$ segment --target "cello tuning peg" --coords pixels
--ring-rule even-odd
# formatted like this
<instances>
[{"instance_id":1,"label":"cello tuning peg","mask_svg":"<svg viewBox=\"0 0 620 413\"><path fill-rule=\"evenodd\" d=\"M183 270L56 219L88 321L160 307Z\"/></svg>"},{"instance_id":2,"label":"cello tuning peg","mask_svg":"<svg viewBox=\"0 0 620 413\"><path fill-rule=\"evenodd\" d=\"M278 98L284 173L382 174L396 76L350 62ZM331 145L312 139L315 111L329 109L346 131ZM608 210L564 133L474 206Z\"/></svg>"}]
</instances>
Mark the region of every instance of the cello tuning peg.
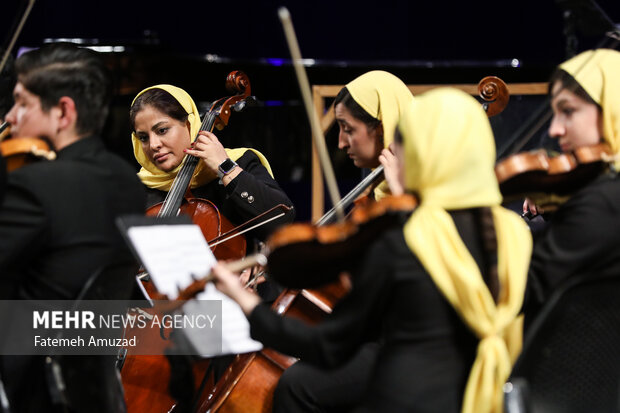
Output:
<instances>
[{"instance_id":1,"label":"cello tuning peg","mask_svg":"<svg viewBox=\"0 0 620 413\"><path fill-rule=\"evenodd\" d=\"M233 105L232 104L232 109L237 112L241 111L247 106L255 106L257 101L256 97L254 96L249 96L242 100L241 100Z\"/></svg>"},{"instance_id":2,"label":"cello tuning peg","mask_svg":"<svg viewBox=\"0 0 620 413\"><path fill-rule=\"evenodd\" d=\"M242 111L245 108L246 104L245 100L241 100L233 105L232 108L234 111L238 112Z\"/></svg>"}]
</instances>

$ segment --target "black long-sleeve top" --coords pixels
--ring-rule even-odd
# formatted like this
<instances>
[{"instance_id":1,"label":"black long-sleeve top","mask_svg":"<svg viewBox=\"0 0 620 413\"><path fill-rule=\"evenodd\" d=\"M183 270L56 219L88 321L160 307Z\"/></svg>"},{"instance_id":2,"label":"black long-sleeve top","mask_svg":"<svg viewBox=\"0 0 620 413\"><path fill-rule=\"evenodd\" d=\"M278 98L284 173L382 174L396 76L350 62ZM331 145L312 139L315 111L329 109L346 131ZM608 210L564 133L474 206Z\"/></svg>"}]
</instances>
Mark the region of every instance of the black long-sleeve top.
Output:
<instances>
[{"instance_id":1,"label":"black long-sleeve top","mask_svg":"<svg viewBox=\"0 0 620 413\"><path fill-rule=\"evenodd\" d=\"M132 258L127 246L115 224L115 218L120 215L143 213L143 207L146 197L144 189L131 166L119 157L107 151L99 138L91 137L82 139L59 151L55 161L39 161L9 173L5 199L0 205L0 271L1 293L3 298L58 299L74 299L87 280L97 269L116 260L124 261Z\"/></svg>"},{"instance_id":2,"label":"black long-sleeve top","mask_svg":"<svg viewBox=\"0 0 620 413\"><path fill-rule=\"evenodd\" d=\"M361 407L363 411L392 412L459 412L467 378L475 356L477 341L437 288L430 276L406 244L401 226L384 231L364 253L360 253L360 266L353 271L353 287L349 294L338 303L325 321L313 327L293 318L277 316L266 304L259 305L249 316L252 336L267 346L325 368L333 367L345 362L364 342L378 338L380 345L378 358ZM463 240L477 262L482 268L483 257L472 211L451 212Z\"/></svg>"},{"instance_id":3,"label":"black long-sleeve top","mask_svg":"<svg viewBox=\"0 0 620 413\"><path fill-rule=\"evenodd\" d=\"M536 238L529 272L526 304L524 310L527 322L536 315L540 308L559 284L572 277L583 274L620 275L620 178L611 174L605 174L578 191L553 214L543 233Z\"/></svg>"}]
</instances>

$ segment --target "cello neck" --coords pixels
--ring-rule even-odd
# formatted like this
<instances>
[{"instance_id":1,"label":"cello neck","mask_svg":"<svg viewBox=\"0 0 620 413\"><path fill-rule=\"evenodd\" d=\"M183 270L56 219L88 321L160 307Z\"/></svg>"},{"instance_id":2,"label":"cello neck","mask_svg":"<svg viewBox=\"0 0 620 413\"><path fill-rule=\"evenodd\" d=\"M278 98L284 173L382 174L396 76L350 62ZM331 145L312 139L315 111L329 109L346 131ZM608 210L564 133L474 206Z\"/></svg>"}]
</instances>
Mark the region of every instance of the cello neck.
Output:
<instances>
[{"instance_id":1,"label":"cello neck","mask_svg":"<svg viewBox=\"0 0 620 413\"><path fill-rule=\"evenodd\" d=\"M185 194L190 184L192 177L200 159L192 155L186 155L181 169L175 178L169 192L168 192L158 215L160 217L176 216ZM212 110L206 114L201 125L200 130L212 131L217 117L217 112Z\"/></svg>"},{"instance_id":2,"label":"cello neck","mask_svg":"<svg viewBox=\"0 0 620 413\"><path fill-rule=\"evenodd\" d=\"M321 226L333 223L335 222L337 218L336 211L338 207L345 209L349 207L367 188L379 182L385 178L383 172L384 170L383 165L381 165L376 168L357 185L347 194L342 198L338 205L333 207L316 222L316 226Z\"/></svg>"}]
</instances>

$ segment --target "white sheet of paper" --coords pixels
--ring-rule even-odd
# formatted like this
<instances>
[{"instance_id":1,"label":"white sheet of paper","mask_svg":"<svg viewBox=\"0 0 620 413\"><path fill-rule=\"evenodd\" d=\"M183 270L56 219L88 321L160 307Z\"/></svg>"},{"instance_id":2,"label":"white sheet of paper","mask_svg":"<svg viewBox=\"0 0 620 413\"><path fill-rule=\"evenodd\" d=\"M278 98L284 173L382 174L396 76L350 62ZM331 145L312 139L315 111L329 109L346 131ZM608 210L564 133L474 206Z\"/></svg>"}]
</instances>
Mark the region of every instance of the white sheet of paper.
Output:
<instances>
[{"instance_id":1,"label":"white sheet of paper","mask_svg":"<svg viewBox=\"0 0 620 413\"><path fill-rule=\"evenodd\" d=\"M216 261L198 225L149 225L131 227L126 233L159 292L164 293L171 299L178 297L178 287L184 288L192 282L192 274L197 278L207 276ZM262 344L250 338L249 323L237 303L217 290L213 284L209 283L204 291L197 296L196 300L222 300L222 343L221 354L238 354L261 350ZM200 353L206 356L215 356L220 354L209 354L208 350L202 352L208 331L194 330L186 331L191 342ZM187 315L199 310L199 306L192 304L195 299L184 304L184 311Z\"/></svg>"},{"instance_id":2,"label":"white sheet of paper","mask_svg":"<svg viewBox=\"0 0 620 413\"><path fill-rule=\"evenodd\" d=\"M178 295L178 288L184 288L192 283L192 274L197 278L205 277L210 271L216 261L198 225L148 225L130 227L127 233L143 264L159 292L167 295L169 299L175 299Z\"/></svg>"},{"instance_id":3,"label":"white sheet of paper","mask_svg":"<svg viewBox=\"0 0 620 413\"><path fill-rule=\"evenodd\" d=\"M197 296L197 300L192 300L183 306L185 315L194 313L193 309L198 300L222 300L222 332L221 355L232 354L241 354L261 350L263 347L262 343L251 339L249 323L243 312L237 303L216 289L214 285L211 283L207 285L204 291ZM186 335L195 347L200 351L201 347L201 343L206 343L208 340L208 330L193 329L185 331ZM212 354L208 351L201 351L201 354L205 357L215 356L219 354Z\"/></svg>"}]
</instances>

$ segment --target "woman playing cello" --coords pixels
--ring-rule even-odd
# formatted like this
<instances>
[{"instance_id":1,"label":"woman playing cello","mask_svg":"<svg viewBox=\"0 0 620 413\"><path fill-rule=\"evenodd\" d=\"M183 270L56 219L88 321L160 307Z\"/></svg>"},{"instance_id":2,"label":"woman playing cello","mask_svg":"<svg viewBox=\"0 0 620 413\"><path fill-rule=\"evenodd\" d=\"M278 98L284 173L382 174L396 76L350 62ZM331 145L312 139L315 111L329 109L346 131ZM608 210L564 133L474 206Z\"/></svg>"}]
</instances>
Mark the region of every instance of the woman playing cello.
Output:
<instances>
[{"instance_id":1,"label":"woman playing cello","mask_svg":"<svg viewBox=\"0 0 620 413\"><path fill-rule=\"evenodd\" d=\"M189 183L189 189L194 197L212 203L223 216L235 225L240 225L279 204L292 207L292 203L274 179L268 161L260 152L247 148L225 149L216 136L208 131L201 131L201 120L197 107L189 94L182 89L171 85L157 85L141 91L133 101L130 112L134 153L136 159L142 167L137 175L147 188L147 206L150 207L164 200L187 159L186 155L192 155L199 159ZM135 369L132 362L132 371L125 368L123 377L128 398L135 398L135 412L144 409L141 401L143 397L147 404L154 402L146 393L151 392L166 400L161 403L170 403L168 395L152 389L161 383L155 383L151 388L143 389L143 380L132 378L133 371L137 375L154 375L149 367ZM278 226L294 220L294 209L284 217L254 229L250 234L254 239L263 240ZM268 282L260 285L259 291L265 300L274 300L277 296L276 286ZM216 378L228 360L221 360L214 364ZM138 387L139 396L132 396L129 391L130 384ZM194 388L190 383L176 383L177 388ZM130 411L134 403L128 400ZM162 377L151 377L158 382ZM147 363L133 359L139 364ZM157 366L166 370L165 366Z\"/></svg>"},{"instance_id":2,"label":"woman playing cello","mask_svg":"<svg viewBox=\"0 0 620 413\"><path fill-rule=\"evenodd\" d=\"M278 204L293 205L274 179L268 161L259 151L247 148L225 149L213 133L200 130L201 122L197 107L191 97L182 89L169 85L157 85L144 90L136 96L130 110L130 120L133 131L132 138L135 158L142 167L138 175L148 190L148 206L161 202L164 198L179 170L186 154L192 155L201 159L191 180L190 189L194 196L206 199L214 203L224 216L234 224L239 225ZM293 220L295 214L289 213L286 218L274 221L255 230L255 236L263 240L275 227Z\"/></svg>"},{"instance_id":3,"label":"woman playing cello","mask_svg":"<svg viewBox=\"0 0 620 413\"><path fill-rule=\"evenodd\" d=\"M502 387L520 347L519 331L516 319L522 304L531 247L531 237L525 223L516 215L500 206L502 200L494 171L495 145L487 116L475 99L455 89L436 89L418 98L401 119L399 126L404 141L396 150L404 164L403 183L406 190L417 194L420 204L404 224L385 231L360 254L360 265L352 270L352 289L322 324L313 327L275 314L254 295L241 287L236 276L219 266L215 268L217 287L237 301L248 317L253 337L278 350L294 355L323 368L331 368L345 362L367 338L380 334L378 358L357 411L422 412L498 412L502 410Z\"/></svg>"},{"instance_id":4,"label":"woman playing cello","mask_svg":"<svg viewBox=\"0 0 620 413\"><path fill-rule=\"evenodd\" d=\"M568 152L587 146L605 142L615 156L611 161L609 170L578 190L554 212L545 232L536 240L531 265L527 304L525 310L526 318L535 315L539 308L558 284L568 278L584 273L617 275L620 271L620 233L616 230L620 224L620 181L617 176L617 171L620 166L618 155L620 151L620 52L609 49L599 49L584 52L561 64L551 80L550 94L553 116L549 129L549 136L558 139L563 152ZM536 213L536 206L526 201L524 208Z\"/></svg>"}]
</instances>

